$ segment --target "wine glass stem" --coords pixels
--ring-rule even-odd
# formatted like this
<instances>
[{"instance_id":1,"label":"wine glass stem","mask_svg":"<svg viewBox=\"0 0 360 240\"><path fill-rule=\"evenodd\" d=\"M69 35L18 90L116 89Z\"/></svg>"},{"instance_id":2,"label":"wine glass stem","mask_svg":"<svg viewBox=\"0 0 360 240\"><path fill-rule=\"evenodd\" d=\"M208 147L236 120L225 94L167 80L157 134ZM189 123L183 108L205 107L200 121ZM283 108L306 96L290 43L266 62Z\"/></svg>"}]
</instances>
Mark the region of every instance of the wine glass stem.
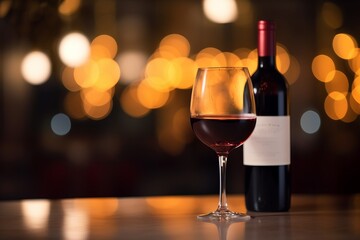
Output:
<instances>
[{"instance_id":1,"label":"wine glass stem","mask_svg":"<svg viewBox=\"0 0 360 240\"><path fill-rule=\"evenodd\" d=\"M228 210L226 195L226 173L227 159L227 155L220 155L218 156L219 160L219 175L220 179L219 190L219 196L218 211L224 211Z\"/></svg>"}]
</instances>

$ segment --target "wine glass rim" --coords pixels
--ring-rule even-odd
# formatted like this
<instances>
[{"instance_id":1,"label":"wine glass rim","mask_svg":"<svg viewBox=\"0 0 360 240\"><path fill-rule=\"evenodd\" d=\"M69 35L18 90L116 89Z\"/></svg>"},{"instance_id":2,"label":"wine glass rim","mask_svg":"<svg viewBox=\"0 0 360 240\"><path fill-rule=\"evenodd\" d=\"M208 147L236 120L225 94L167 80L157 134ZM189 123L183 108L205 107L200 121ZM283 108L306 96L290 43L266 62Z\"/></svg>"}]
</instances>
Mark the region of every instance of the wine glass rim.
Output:
<instances>
[{"instance_id":1,"label":"wine glass rim","mask_svg":"<svg viewBox=\"0 0 360 240\"><path fill-rule=\"evenodd\" d=\"M224 70L235 69L244 70L244 69L248 70L248 67L244 66L210 66L208 67L200 67L197 69L202 70L217 70L226 69Z\"/></svg>"}]
</instances>

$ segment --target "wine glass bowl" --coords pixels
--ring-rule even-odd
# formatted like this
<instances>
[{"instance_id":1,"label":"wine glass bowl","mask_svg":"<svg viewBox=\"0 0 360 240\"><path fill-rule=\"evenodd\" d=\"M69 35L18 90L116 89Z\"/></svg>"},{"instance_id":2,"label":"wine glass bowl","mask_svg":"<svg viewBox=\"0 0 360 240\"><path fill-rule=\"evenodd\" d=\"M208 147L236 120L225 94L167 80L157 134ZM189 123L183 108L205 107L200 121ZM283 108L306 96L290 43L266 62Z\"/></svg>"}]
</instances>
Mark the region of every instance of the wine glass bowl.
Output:
<instances>
[{"instance_id":1,"label":"wine glass bowl","mask_svg":"<svg viewBox=\"0 0 360 240\"><path fill-rule=\"evenodd\" d=\"M215 151L219 159L219 164L220 186L218 207L215 211L208 214L197 216L201 219L214 220L248 220L250 217L242 213L234 212L228 209L226 198L226 165L229 153L234 149L242 145L251 134L255 126L256 122L255 103L253 89L248 69L244 67L211 67L209 68L199 68L192 91L190 107L190 115L192 128L197 138L206 145Z\"/></svg>"}]
</instances>

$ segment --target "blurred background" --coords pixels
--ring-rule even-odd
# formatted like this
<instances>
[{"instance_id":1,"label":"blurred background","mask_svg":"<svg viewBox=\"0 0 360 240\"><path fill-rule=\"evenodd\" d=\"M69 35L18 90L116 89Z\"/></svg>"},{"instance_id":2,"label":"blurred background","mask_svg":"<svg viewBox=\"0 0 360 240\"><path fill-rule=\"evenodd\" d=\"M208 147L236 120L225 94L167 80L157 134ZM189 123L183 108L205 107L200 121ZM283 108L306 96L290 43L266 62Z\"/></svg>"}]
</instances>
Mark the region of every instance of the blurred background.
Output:
<instances>
[{"instance_id":1,"label":"blurred background","mask_svg":"<svg viewBox=\"0 0 360 240\"><path fill-rule=\"evenodd\" d=\"M358 45L360 38L360 2L353 1L251 0L121 0L0 0L0 199L163 195L194 194L218 194L218 165L215 153L197 140L193 135L189 122L189 105L191 89L197 68L203 66L247 66L252 74L257 67L257 20L272 19L277 23L277 61L279 70L285 75L290 85L292 158L292 189L294 193L321 193L344 194L360 192L360 126L358 116L360 112L360 56ZM243 193L242 147L231 153L228 168L228 193Z\"/></svg>"}]
</instances>

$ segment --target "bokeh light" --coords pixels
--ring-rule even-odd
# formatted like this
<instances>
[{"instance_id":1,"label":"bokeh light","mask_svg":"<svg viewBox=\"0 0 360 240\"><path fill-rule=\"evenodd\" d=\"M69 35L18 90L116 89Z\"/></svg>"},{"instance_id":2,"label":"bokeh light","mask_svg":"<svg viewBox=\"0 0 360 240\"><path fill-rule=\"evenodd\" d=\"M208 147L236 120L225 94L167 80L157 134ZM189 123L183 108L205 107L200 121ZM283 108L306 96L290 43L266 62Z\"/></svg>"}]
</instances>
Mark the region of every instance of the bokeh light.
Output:
<instances>
[{"instance_id":1,"label":"bokeh light","mask_svg":"<svg viewBox=\"0 0 360 240\"><path fill-rule=\"evenodd\" d=\"M191 89L198 68L208 66L247 66L251 75L257 69L257 49L240 48L232 52L225 52L213 47L206 47L189 58L191 46L186 37L175 32L162 38L157 49L147 58L143 52L131 50L119 51L117 42L112 36L104 34L95 37L89 46L89 54L81 64L74 66L67 65L62 72L61 79L65 88L73 93L67 95L63 105L68 115L75 119L81 119L85 117L95 120L100 120L108 116L112 110L116 84L120 82L126 85L122 92L118 101L125 113L132 117L138 118L146 116L151 110L161 108L167 104L171 94L178 89ZM291 56L284 45L277 45L277 59L282 71L292 77L292 83L296 81L300 70L299 65L291 64ZM298 63L295 58L294 63Z\"/></svg>"},{"instance_id":2,"label":"bokeh light","mask_svg":"<svg viewBox=\"0 0 360 240\"><path fill-rule=\"evenodd\" d=\"M325 101L324 106L326 114L332 119L335 120L339 120L345 117L346 114L348 109L348 103L346 97L347 96L340 92L332 92L326 97Z\"/></svg>"},{"instance_id":3,"label":"bokeh light","mask_svg":"<svg viewBox=\"0 0 360 240\"><path fill-rule=\"evenodd\" d=\"M312 71L314 76L320 81L324 82L331 81L333 78L335 74L335 66L334 62L329 56L322 54L320 54L313 59L312 64Z\"/></svg>"},{"instance_id":4,"label":"bokeh light","mask_svg":"<svg viewBox=\"0 0 360 240\"><path fill-rule=\"evenodd\" d=\"M91 43L91 58L95 60L103 58L114 58L116 55L118 50L118 46L116 41L113 37L109 35L104 34L96 37L95 37Z\"/></svg>"},{"instance_id":5,"label":"bokeh light","mask_svg":"<svg viewBox=\"0 0 360 240\"><path fill-rule=\"evenodd\" d=\"M114 89L111 88L111 89L104 91L102 91L96 88L85 88L80 91L80 95L81 95L83 101L85 101L91 105L98 106L102 106L110 102L114 94Z\"/></svg>"},{"instance_id":6,"label":"bokeh light","mask_svg":"<svg viewBox=\"0 0 360 240\"><path fill-rule=\"evenodd\" d=\"M95 120L100 120L106 118L110 113L112 109L113 105L112 99L111 101L107 102L103 105L98 105L100 106L94 105L86 101L83 101L83 105L84 111L89 118Z\"/></svg>"},{"instance_id":7,"label":"bokeh light","mask_svg":"<svg viewBox=\"0 0 360 240\"><path fill-rule=\"evenodd\" d=\"M68 134L71 129L71 123L70 119L66 114L62 113L57 113L59 114L54 115L51 120L51 128L53 132L57 135L63 136L67 134Z\"/></svg>"},{"instance_id":8,"label":"bokeh light","mask_svg":"<svg viewBox=\"0 0 360 240\"><path fill-rule=\"evenodd\" d=\"M349 93L349 103L351 108L354 113L359 115L360 113L360 103L357 101L360 100L360 99L355 99L355 96L358 97L360 93L360 89L358 89L357 93L354 94L352 91L350 95Z\"/></svg>"},{"instance_id":9,"label":"bokeh light","mask_svg":"<svg viewBox=\"0 0 360 240\"><path fill-rule=\"evenodd\" d=\"M91 87L95 85L99 78L100 71L99 66L96 61L90 59L85 63L80 66L75 68L74 71L74 77L75 81L80 87L85 88Z\"/></svg>"},{"instance_id":10,"label":"bokeh light","mask_svg":"<svg viewBox=\"0 0 360 240\"><path fill-rule=\"evenodd\" d=\"M290 57L286 48L282 45L279 45L279 43L276 47L276 62L278 70L283 74L285 74L288 70L290 66Z\"/></svg>"},{"instance_id":11,"label":"bokeh light","mask_svg":"<svg viewBox=\"0 0 360 240\"><path fill-rule=\"evenodd\" d=\"M360 68L360 56L356 39L348 33L339 33L334 35L332 46L337 57L346 60L351 70L355 75L354 79L349 78L346 71L336 69L334 60L329 55L321 54L314 57L312 64L312 73L319 81L324 82L325 89L328 94L324 103L324 108L327 115L333 120L340 120L346 123L349 123L355 121L360 113L360 86L359 88L360 79L358 76ZM351 82L352 80L351 88L349 87Z\"/></svg>"},{"instance_id":12,"label":"bokeh light","mask_svg":"<svg viewBox=\"0 0 360 240\"><path fill-rule=\"evenodd\" d=\"M150 86L158 91L167 92L173 90L176 83L172 83L172 79L169 75L169 70L171 66L172 66L170 61L166 59L162 58L156 58L151 60L150 60L147 65L145 71L145 79Z\"/></svg>"},{"instance_id":13,"label":"bokeh light","mask_svg":"<svg viewBox=\"0 0 360 240\"><path fill-rule=\"evenodd\" d=\"M137 86L133 85L130 85L126 88L125 88L121 95L120 99L120 103L125 113L132 117L138 118L146 116L150 111L150 109L143 106L139 101L137 95Z\"/></svg>"},{"instance_id":14,"label":"bokeh light","mask_svg":"<svg viewBox=\"0 0 360 240\"><path fill-rule=\"evenodd\" d=\"M65 16L68 16L73 14L78 10L81 5L81 0L63 0L60 5L58 9L59 13Z\"/></svg>"},{"instance_id":15,"label":"bokeh light","mask_svg":"<svg viewBox=\"0 0 360 240\"><path fill-rule=\"evenodd\" d=\"M334 3L330 2L325 2L322 7L321 11L321 15L323 20L330 28L337 29L341 27L343 23L343 18L341 9Z\"/></svg>"},{"instance_id":16,"label":"bokeh light","mask_svg":"<svg viewBox=\"0 0 360 240\"><path fill-rule=\"evenodd\" d=\"M350 67L352 71L358 75L360 74L360 55L358 51L357 54L354 58L348 60L349 67Z\"/></svg>"},{"instance_id":17,"label":"bokeh light","mask_svg":"<svg viewBox=\"0 0 360 240\"><path fill-rule=\"evenodd\" d=\"M196 62L189 58L181 57L173 60L172 63L175 67L176 72L173 72L173 76L178 79L174 81L176 82L176 83L175 87L179 89L187 89L191 88L195 79L196 74L197 70L197 66Z\"/></svg>"},{"instance_id":18,"label":"bokeh light","mask_svg":"<svg viewBox=\"0 0 360 240\"><path fill-rule=\"evenodd\" d=\"M300 75L301 69L299 61L294 56L290 56L290 61L291 63L287 72L284 74L289 84L290 85L294 84L298 79Z\"/></svg>"},{"instance_id":19,"label":"bokeh light","mask_svg":"<svg viewBox=\"0 0 360 240\"><path fill-rule=\"evenodd\" d=\"M70 67L75 67L79 66L83 64L87 61L90 54L90 44L88 39L82 33L76 32L72 32L63 37L60 42L59 47L59 56L62 62L66 65Z\"/></svg>"},{"instance_id":20,"label":"bokeh light","mask_svg":"<svg viewBox=\"0 0 360 240\"><path fill-rule=\"evenodd\" d=\"M102 91L104 91L108 90L116 85L120 78L121 73L120 68L118 64L115 60L108 58L104 58L96 62L99 69L99 74L98 78L95 83L94 87Z\"/></svg>"},{"instance_id":21,"label":"bokeh light","mask_svg":"<svg viewBox=\"0 0 360 240\"><path fill-rule=\"evenodd\" d=\"M9 11L10 10L12 5L12 1L8 0L9 1L1 1L0 4L0 17L2 17L6 16L6 15Z\"/></svg>"},{"instance_id":22,"label":"bokeh light","mask_svg":"<svg viewBox=\"0 0 360 240\"><path fill-rule=\"evenodd\" d=\"M355 57L358 53L357 42L354 37L348 34L342 33L338 34L336 34L333 39L333 48L335 52L340 58L345 59L351 59Z\"/></svg>"},{"instance_id":23,"label":"bokeh light","mask_svg":"<svg viewBox=\"0 0 360 240\"><path fill-rule=\"evenodd\" d=\"M81 90L81 86L75 81L74 74L74 69L69 67L65 67L62 72L61 79L61 80L63 84L66 89L72 92L75 92Z\"/></svg>"},{"instance_id":24,"label":"bokeh light","mask_svg":"<svg viewBox=\"0 0 360 240\"><path fill-rule=\"evenodd\" d=\"M341 121L348 123L352 122L356 120L358 115L358 109L352 107L354 107L352 101L353 101L350 93L346 95L347 99L347 111L344 117L341 118Z\"/></svg>"},{"instance_id":25,"label":"bokeh light","mask_svg":"<svg viewBox=\"0 0 360 240\"><path fill-rule=\"evenodd\" d=\"M238 15L238 8L235 0L203 0L203 10L206 17L210 20L216 23L220 23L220 24L233 22L237 19Z\"/></svg>"},{"instance_id":26,"label":"bokeh light","mask_svg":"<svg viewBox=\"0 0 360 240\"><path fill-rule=\"evenodd\" d=\"M300 121L300 125L303 131L309 134L313 134L317 132L319 129L321 125L321 119L318 113L312 110L308 110L302 114Z\"/></svg>"},{"instance_id":27,"label":"bokeh light","mask_svg":"<svg viewBox=\"0 0 360 240\"><path fill-rule=\"evenodd\" d=\"M83 100L82 100L80 92L68 92L64 100L64 107L66 112L70 117L74 119L81 120L86 118L86 113L84 112L83 105Z\"/></svg>"},{"instance_id":28,"label":"bokeh light","mask_svg":"<svg viewBox=\"0 0 360 240\"><path fill-rule=\"evenodd\" d=\"M21 64L21 72L24 79L29 83L34 85L38 85L43 83L47 81L51 74L51 63L49 58L45 53L38 51L32 51L25 56Z\"/></svg>"},{"instance_id":29,"label":"bokeh light","mask_svg":"<svg viewBox=\"0 0 360 240\"><path fill-rule=\"evenodd\" d=\"M210 47L202 49L200 52L197 53L195 57L195 61L198 67L210 67L221 66L219 62L217 61L215 57L222 52L219 49L211 47Z\"/></svg>"},{"instance_id":30,"label":"bokeh light","mask_svg":"<svg viewBox=\"0 0 360 240\"><path fill-rule=\"evenodd\" d=\"M336 70L332 79L328 81L326 81L325 86L327 92L329 93L337 91L343 93L345 96L348 92L349 88L349 82L347 77L342 71Z\"/></svg>"},{"instance_id":31,"label":"bokeh light","mask_svg":"<svg viewBox=\"0 0 360 240\"><path fill-rule=\"evenodd\" d=\"M106 118L110 113L113 107L113 98L115 91L115 87L121 76L121 71L118 62L114 60L118 51L118 45L115 39L109 35L104 34L95 37L89 45L87 39L85 44L88 48L88 54L83 55L85 58L75 64L70 64L63 69L61 77L62 82L65 88L73 93L66 96L64 103L65 110L72 118L80 120L86 117L95 120L100 120ZM70 38L68 34L67 36L71 40L61 41L65 47L67 43L76 40L76 33Z\"/></svg>"},{"instance_id":32,"label":"bokeh light","mask_svg":"<svg viewBox=\"0 0 360 240\"><path fill-rule=\"evenodd\" d=\"M157 132L157 137L159 145L164 151L172 155L176 155L182 152L187 143L193 139L192 130L189 123L190 114L187 105L186 107L179 105L182 103L175 103L175 101L172 105L168 105L162 109L158 115Z\"/></svg>"},{"instance_id":33,"label":"bokeh light","mask_svg":"<svg viewBox=\"0 0 360 240\"><path fill-rule=\"evenodd\" d=\"M351 94L354 100L359 104L360 104L360 87L358 86L356 87L352 90Z\"/></svg>"},{"instance_id":34,"label":"bokeh light","mask_svg":"<svg viewBox=\"0 0 360 240\"><path fill-rule=\"evenodd\" d=\"M190 51L190 44L188 40L183 36L179 34L172 34L165 36L160 42L160 43L158 51L160 55L161 56L167 58L182 57L186 57L189 55Z\"/></svg>"},{"instance_id":35,"label":"bokeh light","mask_svg":"<svg viewBox=\"0 0 360 240\"><path fill-rule=\"evenodd\" d=\"M159 91L151 86L146 81L142 81L139 85L137 89L137 96L140 103L145 107L150 109L154 109L159 108L165 105L169 97L169 92L165 91Z\"/></svg>"}]
</instances>

